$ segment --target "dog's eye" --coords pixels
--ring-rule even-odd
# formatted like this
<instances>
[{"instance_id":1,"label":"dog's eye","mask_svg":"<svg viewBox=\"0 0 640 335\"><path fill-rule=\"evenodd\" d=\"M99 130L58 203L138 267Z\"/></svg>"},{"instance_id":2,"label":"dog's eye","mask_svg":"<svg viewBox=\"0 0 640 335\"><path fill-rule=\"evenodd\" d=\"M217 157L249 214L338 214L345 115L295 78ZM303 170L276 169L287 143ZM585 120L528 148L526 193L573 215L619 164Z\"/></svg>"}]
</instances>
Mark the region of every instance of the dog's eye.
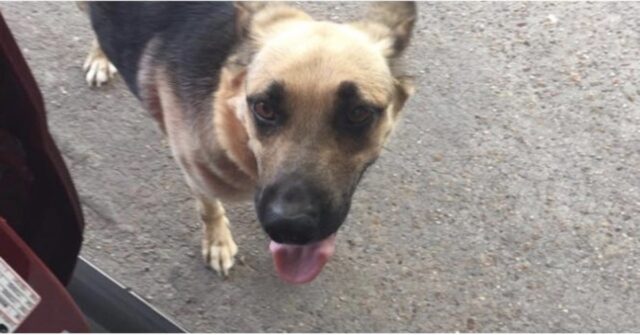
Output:
<instances>
[{"instance_id":1,"label":"dog's eye","mask_svg":"<svg viewBox=\"0 0 640 335\"><path fill-rule=\"evenodd\" d=\"M252 104L252 110L254 114L255 114L262 119L266 121L272 121L275 119L276 115L275 111L265 102L263 101L257 101Z\"/></svg>"},{"instance_id":2,"label":"dog's eye","mask_svg":"<svg viewBox=\"0 0 640 335\"><path fill-rule=\"evenodd\" d=\"M357 107L347 112L346 116L348 121L353 125L360 125L365 123L369 121L373 116L374 112L371 108L363 107Z\"/></svg>"}]
</instances>

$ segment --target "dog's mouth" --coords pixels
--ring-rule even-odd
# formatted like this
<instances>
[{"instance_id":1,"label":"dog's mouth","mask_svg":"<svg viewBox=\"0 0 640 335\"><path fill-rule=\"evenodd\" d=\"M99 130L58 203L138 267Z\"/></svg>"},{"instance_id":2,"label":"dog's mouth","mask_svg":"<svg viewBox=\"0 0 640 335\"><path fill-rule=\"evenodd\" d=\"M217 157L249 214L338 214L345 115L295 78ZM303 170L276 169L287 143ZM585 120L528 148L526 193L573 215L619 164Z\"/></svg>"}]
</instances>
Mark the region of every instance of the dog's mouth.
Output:
<instances>
[{"instance_id":1,"label":"dog's mouth","mask_svg":"<svg viewBox=\"0 0 640 335\"><path fill-rule=\"evenodd\" d=\"M308 245L299 245L281 244L271 240L269 248L273 258L275 267L278 275L282 280L295 284L302 284L310 282L317 277L322 270L324 266L334 253L335 249L335 242L336 234L334 233L325 239Z\"/></svg>"}]
</instances>

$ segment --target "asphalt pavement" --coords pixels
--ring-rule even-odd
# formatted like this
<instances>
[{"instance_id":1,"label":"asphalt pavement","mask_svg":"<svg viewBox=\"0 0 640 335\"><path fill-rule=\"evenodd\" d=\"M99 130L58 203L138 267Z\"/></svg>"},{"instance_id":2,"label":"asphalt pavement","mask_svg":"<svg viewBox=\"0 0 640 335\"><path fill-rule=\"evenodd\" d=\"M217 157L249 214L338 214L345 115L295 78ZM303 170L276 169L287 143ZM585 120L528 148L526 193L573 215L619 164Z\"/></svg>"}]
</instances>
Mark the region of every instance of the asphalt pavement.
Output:
<instances>
[{"instance_id":1,"label":"asphalt pavement","mask_svg":"<svg viewBox=\"0 0 640 335\"><path fill-rule=\"evenodd\" d=\"M511 2L489 3L421 3L414 39L405 57L408 71L416 77L417 91L379 161L368 171L354 199L352 210L338 237L336 256L313 283L303 286L287 286L276 277L267 248L268 239L259 226L251 202L227 207L241 258L227 281L205 267L200 256L200 230L193 200L158 128L119 78L111 85L98 89L87 88L81 67L92 38L87 19L72 2L1 2L0 6L41 88L47 106L51 130L64 155L81 198L87 223L83 255L190 330L205 332L295 331L300 332L462 331L501 332L640 331L640 89L640 3L549 3ZM299 3L319 18L346 21L361 14L365 3Z\"/></svg>"}]
</instances>

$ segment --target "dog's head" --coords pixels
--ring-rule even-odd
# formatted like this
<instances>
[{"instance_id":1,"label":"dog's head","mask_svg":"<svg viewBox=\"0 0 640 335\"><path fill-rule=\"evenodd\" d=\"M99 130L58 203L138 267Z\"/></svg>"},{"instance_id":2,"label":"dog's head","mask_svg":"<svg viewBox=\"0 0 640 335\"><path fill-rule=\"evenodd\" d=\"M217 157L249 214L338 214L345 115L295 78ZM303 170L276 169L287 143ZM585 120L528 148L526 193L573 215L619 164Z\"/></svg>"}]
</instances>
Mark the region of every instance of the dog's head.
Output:
<instances>
[{"instance_id":1,"label":"dog's head","mask_svg":"<svg viewBox=\"0 0 640 335\"><path fill-rule=\"evenodd\" d=\"M236 113L243 120L249 139L249 147L256 159L258 172L258 189L255 195L255 206L261 224L274 243L272 251L277 252L285 245L292 246L283 253L320 251L332 249L332 237L346 218L354 191L364 172L377 158L402 108L412 91L410 81L394 72L393 61L408 45L416 15L415 4L410 1L373 4L365 21L343 24L314 20L304 12L287 6L238 3L238 21L247 41L237 55L234 72L241 94L234 101ZM314 268L305 275L290 275L287 279L300 282L315 277ZM306 272L298 268L286 270L290 272ZM296 266L282 263L279 267Z\"/></svg>"}]
</instances>

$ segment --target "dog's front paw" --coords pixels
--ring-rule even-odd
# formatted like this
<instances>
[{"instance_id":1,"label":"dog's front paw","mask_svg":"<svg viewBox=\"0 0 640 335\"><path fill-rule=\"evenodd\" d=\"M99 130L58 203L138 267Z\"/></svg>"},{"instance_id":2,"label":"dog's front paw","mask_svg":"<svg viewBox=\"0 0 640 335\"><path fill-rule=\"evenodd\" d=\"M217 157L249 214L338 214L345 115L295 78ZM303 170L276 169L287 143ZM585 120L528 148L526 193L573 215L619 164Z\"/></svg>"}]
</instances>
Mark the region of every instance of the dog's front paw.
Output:
<instances>
[{"instance_id":1,"label":"dog's front paw","mask_svg":"<svg viewBox=\"0 0 640 335\"><path fill-rule=\"evenodd\" d=\"M207 265L211 267L222 276L228 276L229 269L234 265L234 258L238 251L238 248L232 237L231 233L225 224L221 229L209 235L205 235L203 241L202 250L204 259Z\"/></svg>"},{"instance_id":2,"label":"dog's front paw","mask_svg":"<svg viewBox=\"0 0 640 335\"><path fill-rule=\"evenodd\" d=\"M117 70L101 51L96 52L92 51L87 57L83 66L83 68L86 73L86 81L90 87L98 87L110 81L114 77L117 72Z\"/></svg>"}]
</instances>

